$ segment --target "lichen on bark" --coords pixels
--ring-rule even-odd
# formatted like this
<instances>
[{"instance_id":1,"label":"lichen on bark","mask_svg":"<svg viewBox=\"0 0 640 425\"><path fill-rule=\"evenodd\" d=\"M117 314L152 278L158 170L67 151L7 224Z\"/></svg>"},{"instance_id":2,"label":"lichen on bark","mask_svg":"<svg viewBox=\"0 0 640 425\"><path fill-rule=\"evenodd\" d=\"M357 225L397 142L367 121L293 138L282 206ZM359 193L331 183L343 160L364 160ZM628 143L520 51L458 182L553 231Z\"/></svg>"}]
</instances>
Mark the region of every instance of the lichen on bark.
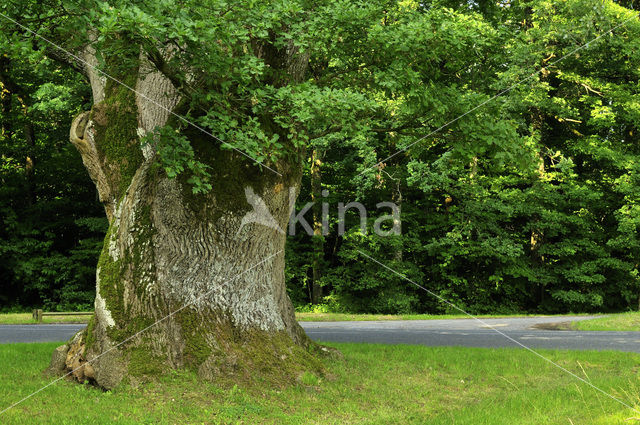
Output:
<instances>
[{"instance_id":1,"label":"lichen on bark","mask_svg":"<svg viewBox=\"0 0 640 425\"><path fill-rule=\"evenodd\" d=\"M98 184L105 184L101 192L109 195L109 206L105 203L110 225L98 263L97 272L96 310L87 329L67 345L67 350L76 354L75 360L89 364L90 378L103 388L113 388L127 376L152 376L173 368L188 367L207 379L234 376L238 378L260 377L280 383L293 380L302 372L310 370L321 374L321 364L316 357L318 350L297 323L284 283L284 256L285 234L255 223L240 227L242 218L251 208L244 195L247 187L262 198L280 227L286 228L292 203L290 187L300 187L301 165L291 161L274 164L282 176L263 172L236 152L222 147L192 128L184 131L200 160L211 167L213 190L205 195L194 195L185 180L169 178L155 163L153 150L142 154L138 130L166 124L168 113L147 100L157 99L171 109L177 102L176 93L167 93L171 85L156 73L141 83L141 69L150 72L138 52L130 54L127 67L112 69L119 80L145 91L143 97L113 82L107 82L88 117L82 136L75 135L77 147L90 140L91 164Z\"/></svg>"},{"instance_id":2,"label":"lichen on bark","mask_svg":"<svg viewBox=\"0 0 640 425\"><path fill-rule=\"evenodd\" d=\"M120 199L124 194L134 175L142 163L144 159L137 133L138 126L137 113L135 106L135 93L109 80L105 89L105 100L94 105L89 118L93 124L94 140L103 166L107 171L112 192ZM134 79L137 74L133 72Z\"/></svg>"}]
</instances>

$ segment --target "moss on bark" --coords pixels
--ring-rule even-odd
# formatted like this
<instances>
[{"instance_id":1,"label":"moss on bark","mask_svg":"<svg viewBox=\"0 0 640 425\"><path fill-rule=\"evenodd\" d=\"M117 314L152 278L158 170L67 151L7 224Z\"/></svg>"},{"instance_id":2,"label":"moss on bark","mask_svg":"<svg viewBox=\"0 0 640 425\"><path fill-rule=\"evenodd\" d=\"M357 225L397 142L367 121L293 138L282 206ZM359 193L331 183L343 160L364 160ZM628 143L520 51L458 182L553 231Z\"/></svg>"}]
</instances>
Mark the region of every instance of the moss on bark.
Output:
<instances>
[{"instance_id":1,"label":"moss on bark","mask_svg":"<svg viewBox=\"0 0 640 425\"><path fill-rule=\"evenodd\" d=\"M288 187L299 183L301 168L293 166L283 171L284 177L261 170L237 152L221 148L218 142L192 128L185 130L199 160L211 167L213 191L205 195L194 195L184 176L180 186L168 183L162 172L145 162L137 137L138 115L135 93L110 81L105 88L105 100L95 105L91 113L94 129L94 140L101 164L118 205L98 261L100 294L105 303L106 315L95 315L86 331L84 343L91 356L96 356L127 339L127 342L96 362L96 376L103 376L107 386L116 385L127 371L132 376L157 375L167 368L186 366L195 370L204 378L261 379L276 383L289 382L307 370L322 375L322 365L315 356L316 347L295 323L290 305L286 307L282 275L267 267L265 273L244 276L245 283L236 287L236 291L256 291L254 296L241 299L229 282L217 282L218 276L234 275L253 266L239 257L250 255L260 257L278 253L284 243L284 236L250 230L241 242L234 236L235 224L251 208L245 197L245 188L249 186L277 209L278 220L285 221L288 213ZM211 300L220 304L217 311L209 311L206 301L173 313L200 294L199 288L208 288L213 284L223 288ZM139 72L134 51L128 67L114 69L112 74L129 86L134 88ZM158 321L157 325L135 338L128 339ZM204 260L203 267L192 267L193 263ZM221 223L231 228L215 229ZM229 222L219 219L228 214ZM275 269L283 264L274 260ZM156 271L156 262L164 268ZM108 323L101 323L105 316Z\"/></svg>"},{"instance_id":2,"label":"moss on bark","mask_svg":"<svg viewBox=\"0 0 640 425\"><path fill-rule=\"evenodd\" d=\"M105 100L93 106L90 116L95 128L94 139L98 153L107 171L113 193L117 194L116 198L121 199L136 172L144 160L137 133L138 124L135 92L110 79L108 79L105 88ZM137 53L130 53L126 67L107 63L106 69L109 74L130 87L135 87L138 76L138 64Z\"/></svg>"},{"instance_id":3,"label":"moss on bark","mask_svg":"<svg viewBox=\"0 0 640 425\"><path fill-rule=\"evenodd\" d=\"M184 341L184 349L183 356L185 365L198 368L211 355L212 351L210 344L205 337L210 331L204 321L202 315L197 312L187 308L180 311L174 316L177 322L180 324Z\"/></svg>"},{"instance_id":4,"label":"moss on bark","mask_svg":"<svg viewBox=\"0 0 640 425\"><path fill-rule=\"evenodd\" d=\"M120 342L153 323L153 318L141 314L131 315L131 305L127 307L125 297L125 285L133 286L138 297L142 296L148 280L153 278L153 270L145 270L146 265L154 263L140 252L144 249L152 250L152 244L150 239L133 237L134 243L130 251L127 251L123 257L116 260L112 258L109 250L111 239L117 237L118 227L113 222L106 236L103 248L98 263L100 290L100 296L104 299L106 307L114 321L116 326L107 327L107 334L115 342ZM140 229L143 234L151 232L151 228ZM146 274L147 280L141 278Z\"/></svg>"},{"instance_id":5,"label":"moss on bark","mask_svg":"<svg viewBox=\"0 0 640 425\"><path fill-rule=\"evenodd\" d=\"M166 370L166 361L161 357L153 354L153 352L147 346L142 345L140 346L132 347L129 351L128 370L128 374L135 377L148 376L157 376L163 374Z\"/></svg>"},{"instance_id":6,"label":"moss on bark","mask_svg":"<svg viewBox=\"0 0 640 425\"><path fill-rule=\"evenodd\" d=\"M94 313L89 320L87 327L85 330L85 350L88 351L92 348L95 342L96 341L94 331L95 333L95 323L96 319L95 317L95 313Z\"/></svg>"}]
</instances>

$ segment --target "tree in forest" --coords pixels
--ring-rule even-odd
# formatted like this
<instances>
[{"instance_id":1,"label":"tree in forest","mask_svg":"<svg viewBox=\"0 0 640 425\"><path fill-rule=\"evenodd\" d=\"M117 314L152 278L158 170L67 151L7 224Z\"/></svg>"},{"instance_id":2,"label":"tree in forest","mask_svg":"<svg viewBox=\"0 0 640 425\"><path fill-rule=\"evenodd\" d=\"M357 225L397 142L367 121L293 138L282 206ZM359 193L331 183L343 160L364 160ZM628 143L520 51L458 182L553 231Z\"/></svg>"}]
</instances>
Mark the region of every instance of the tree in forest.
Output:
<instances>
[{"instance_id":1,"label":"tree in forest","mask_svg":"<svg viewBox=\"0 0 640 425\"><path fill-rule=\"evenodd\" d=\"M432 56L435 46L453 62L469 45L479 49L492 32L484 23L446 10L424 11L417 3L391 2L239 2L201 1L173 2L57 2L22 5L11 2L3 6L2 13L19 21L4 20L3 31L31 39L34 46L84 75L91 86L94 105L74 119L69 134L96 186L110 224L98 264L95 311L87 330L56 352L53 359L80 379L91 378L106 389L115 386L129 373L152 373L164 367L193 366L204 378L232 372L252 374L257 370L285 377L315 364L309 351L313 346L297 323L284 284L284 233L256 224L239 229L242 217L251 209L244 196L246 187L262 198L281 228L285 228L298 190L307 145L320 138L359 141L362 150L370 135L409 126L420 127L430 103L419 95L433 69L442 68L442 59ZM44 40L64 44L65 53ZM26 30L35 25L43 39ZM435 31L445 21L448 31ZM402 69L402 75L388 78Z\"/></svg>"},{"instance_id":2,"label":"tree in forest","mask_svg":"<svg viewBox=\"0 0 640 425\"><path fill-rule=\"evenodd\" d=\"M326 238L325 259L329 265L321 279L327 297L320 309L354 312L403 313L407 312L446 313L451 307L424 293L415 293L391 274L358 262L362 248L388 259L390 266L473 313L612 311L637 307L638 288L637 209L637 92L637 23L632 12L610 2L597 5L576 1L553 4L546 2L515 2L504 7L486 2L438 1L443 5L473 16L476 10L495 30L493 41L481 54L471 51L460 57L470 65L453 72L431 70L428 89L418 85L439 114L428 113L424 129L400 128L384 137L369 139L370 150L349 149L347 143L324 146L323 183L337 199L357 199L370 207L401 193L403 234L396 242L354 232L338 236L334 227ZM288 250L288 273L292 295L303 302L297 287L308 287L311 242L297 236ZM356 164L371 164L387 157L472 108L519 81L523 83L400 154L368 170L364 180ZM601 35L599 39L571 55L574 50ZM515 133L505 138L505 129L515 129ZM474 96L475 100L465 105L465 98Z\"/></svg>"},{"instance_id":3,"label":"tree in forest","mask_svg":"<svg viewBox=\"0 0 640 425\"><path fill-rule=\"evenodd\" d=\"M78 113L90 100L89 87L72 71L64 69L41 52L31 50L30 41L23 37L17 38L3 32L0 36L0 106L0 309L9 311L27 307L44 308L48 310L89 309L95 295L95 266L106 227L104 212L96 201L94 187L77 157L77 152L68 141L69 115Z\"/></svg>"},{"instance_id":4,"label":"tree in forest","mask_svg":"<svg viewBox=\"0 0 640 425\"><path fill-rule=\"evenodd\" d=\"M495 113L516 124L528 164L507 161L500 155L493 155L471 146L460 156L446 146L435 144L409 164L411 185L423 189L425 197L450 196L451 202L423 219L427 229L419 238L424 241L426 272L442 295L477 313L488 312L538 311L545 312L596 311L635 307L638 290L635 270L637 223L630 214L636 202L635 167L639 157L637 129L638 55L637 35L639 28L632 12L610 2L584 8L584 2L566 2L552 5L532 2L514 5L502 30L512 34L504 40L506 70L497 74L499 87L509 87L522 77L519 73L526 69L540 71L495 101ZM618 25L616 32L602 34ZM425 206L437 201L424 199ZM600 36L584 48L575 50Z\"/></svg>"},{"instance_id":5,"label":"tree in forest","mask_svg":"<svg viewBox=\"0 0 640 425\"><path fill-rule=\"evenodd\" d=\"M414 1L240 1L229 3L220 0L100 1L53 0L42 2L4 2L1 28L10 40L29 40L28 48L46 55L82 75L92 89L92 106L71 122L70 137L96 187L110 224L97 266L95 312L86 330L55 352L51 367L73 371L78 379L90 378L106 389L114 387L127 375L158 373L165 368L192 367L206 379L227 374L263 375L285 380L306 369L319 367L314 355L317 350L298 325L285 286L284 250L286 225L300 187L304 163L316 151L326 151L325 159L342 154L354 162L343 162L356 193L367 194L382 189L408 203L399 179L405 179L434 198L449 199L441 189L469 183L469 193L482 193L482 175L502 175L537 155L527 115L508 104L491 104L475 113L453 120L494 95L501 84L529 76L540 64L539 50L507 70L511 53L540 47L522 35L504 48L513 35L527 33L529 7L492 6L487 15ZM278 225L241 224L252 207L245 195L259 196ZM596 14L593 26L615 19L612 3ZM590 2L576 0L556 13L571 17ZM412 141L446 124L448 128L406 152ZM387 246L399 264L408 257L399 244ZM381 280L367 265L359 264L352 270L368 272L368 282ZM450 224L468 229L469 217L457 216ZM351 248L344 257L353 260L357 251ZM372 249L385 246L370 239ZM362 242L355 233L348 243ZM563 28L568 21L550 22Z\"/></svg>"}]
</instances>

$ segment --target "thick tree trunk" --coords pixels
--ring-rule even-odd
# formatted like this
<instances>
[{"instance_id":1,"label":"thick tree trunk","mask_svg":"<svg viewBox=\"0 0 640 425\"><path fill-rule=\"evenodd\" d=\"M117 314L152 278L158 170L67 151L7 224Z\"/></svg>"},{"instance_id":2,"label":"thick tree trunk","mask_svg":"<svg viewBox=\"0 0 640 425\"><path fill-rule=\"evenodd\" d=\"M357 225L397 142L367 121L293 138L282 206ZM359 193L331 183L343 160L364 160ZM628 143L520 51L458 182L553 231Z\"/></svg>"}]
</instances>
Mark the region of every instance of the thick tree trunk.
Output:
<instances>
[{"instance_id":1,"label":"thick tree trunk","mask_svg":"<svg viewBox=\"0 0 640 425\"><path fill-rule=\"evenodd\" d=\"M283 176L261 171L236 152L220 150L216 141L194 130L188 135L200 159L212 166L213 191L206 195L193 195L189 186L179 178L170 180L158 167L153 166L155 154L151 148L140 150L139 135L165 124L170 114L149 99L171 109L178 103L178 96L170 82L141 59L139 68L121 77L145 96L139 96L121 86L106 84L95 76L91 79L96 101L90 113L81 114L72 123L71 138L96 186L111 224L98 262L95 312L86 331L54 353L51 368L71 371L80 380L90 378L103 388L113 388L126 376L153 375L167 368L192 367L205 379L228 374L271 376L280 380L293 377L302 370L318 367L310 350L313 346L295 319L292 305L286 293L284 277L285 233L257 223L242 224L243 216L252 210L244 194L252 192L260 196L281 228L286 228L292 206L300 179L299 167L276 166Z\"/></svg>"}]
</instances>

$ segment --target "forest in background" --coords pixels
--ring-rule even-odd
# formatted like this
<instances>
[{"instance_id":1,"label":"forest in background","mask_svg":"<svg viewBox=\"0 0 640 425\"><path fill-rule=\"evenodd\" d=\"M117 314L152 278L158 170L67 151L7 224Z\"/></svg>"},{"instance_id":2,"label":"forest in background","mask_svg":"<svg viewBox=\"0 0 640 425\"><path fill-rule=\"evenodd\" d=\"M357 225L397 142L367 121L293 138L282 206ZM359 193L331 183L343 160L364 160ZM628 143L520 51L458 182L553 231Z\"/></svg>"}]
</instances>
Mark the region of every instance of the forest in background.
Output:
<instances>
[{"instance_id":1,"label":"forest in background","mask_svg":"<svg viewBox=\"0 0 640 425\"><path fill-rule=\"evenodd\" d=\"M287 240L287 271L288 293L298 309L345 312L394 313L447 313L449 307L393 274L363 261L357 250L365 248L411 279L471 313L564 312L637 310L640 297L640 83L640 34L636 22L564 58L570 52L629 17L633 2L569 1L558 3L537 0L528 2L440 1L421 3L417 13L426 13L429 28L404 28L404 37L387 37L379 28L339 22L345 33L329 35L342 38L356 50L372 49L370 75L354 77L362 65L344 58L344 70L331 78L365 92L374 86L404 93L399 111L412 125L390 129L369 128L368 137L319 136L308 151L299 207L312 200L330 205L330 230L326 236L309 236L301 232ZM0 311L40 307L50 310L91 309L95 292L95 268L107 224L94 187L68 137L70 120L92 103L88 83L42 52L33 51L21 34L3 34L0 43ZM375 207L378 202L393 202L401 206L402 236L383 237L359 231L357 212L350 210L345 235L337 234L337 204L358 201L367 206L369 230L380 213ZM377 163L540 69L532 78L377 167ZM413 55L425 64L420 74L386 67L386 55ZM320 95L302 100L318 108L330 123L333 114L358 114L357 100L351 111L335 111L329 97ZM310 224L322 214L316 207L306 215ZM312 69L328 65L312 62Z\"/></svg>"}]
</instances>

